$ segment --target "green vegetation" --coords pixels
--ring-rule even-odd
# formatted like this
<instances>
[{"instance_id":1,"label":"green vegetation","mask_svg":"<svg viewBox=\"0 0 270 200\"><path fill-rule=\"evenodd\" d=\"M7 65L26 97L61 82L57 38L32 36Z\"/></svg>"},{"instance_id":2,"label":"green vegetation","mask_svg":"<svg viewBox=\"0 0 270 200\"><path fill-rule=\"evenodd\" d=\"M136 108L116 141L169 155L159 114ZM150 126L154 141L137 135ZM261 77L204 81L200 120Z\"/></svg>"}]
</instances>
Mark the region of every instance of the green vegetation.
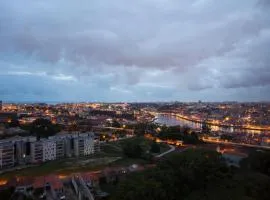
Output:
<instances>
[{"instance_id":1,"label":"green vegetation","mask_svg":"<svg viewBox=\"0 0 270 200\"><path fill-rule=\"evenodd\" d=\"M118 156L122 157L122 158L110 164L111 165L123 165L125 166L136 163L137 164L145 164L152 160L153 156L151 153L155 154L159 153L151 152L151 148L153 143L154 142L143 137L133 137L135 138L131 138L114 142L104 144L102 147L101 155L110 156ZM166 144L157 144L160 150L160 154L170 149L170 147Z\"/></svg>"},{"instance_id":2,"label":"green vegetation","mask_svg":"<svg viewBox=\"0 0 270 200\"><path fill-rule=\"evenodd\" d=\"M181 140L186 144L196 144L201 143L201 142L198 137L198 134L193 131L188 127L183 126L185 127L176 126L170 127L162 126L160 133L156 136L160 138L160 139L167 140Z\"/></svg>"},{"instance_id":3,"label":"green vegetation","mask_svg":"<svg viewBox=\"0 0 270 200\"><path fill-rule=\"evenodd\" d=\"M11 178L15 176L39 176L46 175L54 173L61 174L67 174L84 171L100 170L101 169L110 163L114 162L119 159L121 158L119 157L96 157L92 156L94 157L80 158L72 158L53 161L48 162L41 165L27 168L16 171L10 172L5 173L0 175L1 180L2 179L7 179Z\"/></svg>"},{"instance_id":4,"label":"green vegetation","mask_svg":"<svg viewBox=\"0 0 270 200\"><path fill-rule=\"evenodd\" d=\"M11 121L12 122L8 123L8 127L19 127L20 125L19 121L16 119L11 119Z\"/></svg>"},{"instance_id":5,"label":"green vegetation","mask_svg":"<svg viewBox=\"0 0 270 200\"><path fill-rule=\"evenodd\" d=\"M39 138L47 138L47 137L55 135L56 133L61 131L61 129L60 125L54 124L52 124L52 122L50 120L42 118L39 118L37 119L29 125L22 125L21 128L27 131L29 131L30 135L35 135Z\"/></svg>"},{"instance_id":6,"label":"green vegetation","mask_svg":"<svg viewBox=\"0 0 270 200\"><path fill-rule=\"evenodd\" d=\"M143 199L152 200L173 200L177 199L192 200L202 199L203 200L217 200L215 199L226 200L230 199L235 200L241 199L248 200L268 200L270 195L270 180L269 176L248 171L239 170L235 168L229 168L224 162L221 155L218 152L199 149L192 149L185 152L172 154L158 164L156 168L142 172L130 175L125 181L119 183L116 190L112 194L111 199L131 200L136 199L145 200Z\"/></svg>"},{"instance_id":7,"label":"green vegetation","mask_svg":"<svg viewBox=\"0 0 270 200\"><path fill-rule=\"evenodd\" d=\"M250 153L249 157L246 158L241 161L241 164L242 168L249 170L251 170L268 175L269 177L270 175L270 151L254 151Z\"/></svg>"},{"instance_id":8,"label":"green vegetation","mask_svg":"<svg viewBox=\"0 0 270 200\"><path fill-rule=\"evenodd\" d=\"M151 151L153 153L160 153L161 149L159 145L160 144L158 144L155 142L153 142L151 146L150 152Z\"/></svg>"},{"instance_id":9,"label":"green vegetation","mask_svg":"<svg viewBox=\"0 0 270 200\"><path fill-rule=\"evenodd\" d=\"M140 158L142 156L143 152L143 151L140 145L139 144L129 143L130 144L126 144L123 149L124 154L128 157L133 158Z\"/></svg>"},{"instance_id":10,"label":"green vegetation","mask_svg":"<svg viewBox=\"0 0 270 200\"><path fill-rule=\"evenodd\" d=\"M0 190L0 199L6 200L4 199L10 199L10 198L12 195L15 189L16 188L11 187L6 189Z\"/></svg>"},{"instance_id":11,"label":"green vegetation","mask_svg":"<svg viewBox=\"0 0 270 200\"><path fill-rule=\"evenodd\" d=\"M160 153L163 153L169 150L170 150L170 146L169 145L164 143L161 143L159 144L160 148Z\"/></svg>"},{"instance_id":12,"label":"green vegetation","mask_svg":"<svg viewBox=\"0 0 270 200\"><path fill-rule=\"evenodd\" d=\"M222 134L220 138L223 140L225 140L232 141L233 137L234 136L226 135L224 134L223 136Z\"/></svg>"},{"instance_id":13,"label":"green vegetation","mask_svg":"<svg viewBox=\"0 0 270 200\"><path fill-rule=\"evenodd\" d=\"M144 164L149 163L151 156L145 156L145 152L149 150L151 145L151 141L146 139L143 137L137 137L133 138L107 143L101 146L101 152L88 157L76 158L66 158L61 160L51 161L43 164L39 166L35 166L11 172L8 172L0 175L1 179L11 178L15 176L40 176L49 174L53 173L62 174L66 174L83 171L100 170L107 166L127 166L133 164ZM129 145L133 146L139 145L142 151L140 157L130 157L126 156L123 149ZM168 150L168 145L162 145L161 149Z\"/></svg>"},{"instance_id":14,"label":"green vegetation","mask_svg":"<svg viewBox=\"0 0 270 200\"><path fill-rule=\"evenodd\" d=\"M155 133L157 128L160 127L157 124L153 123L139 123L135 124L132 124L126 125L126 128L130 129L134 129L134 134L136 134L138 136L142 136L146 133Z\"/></svg>"}]
</instances>

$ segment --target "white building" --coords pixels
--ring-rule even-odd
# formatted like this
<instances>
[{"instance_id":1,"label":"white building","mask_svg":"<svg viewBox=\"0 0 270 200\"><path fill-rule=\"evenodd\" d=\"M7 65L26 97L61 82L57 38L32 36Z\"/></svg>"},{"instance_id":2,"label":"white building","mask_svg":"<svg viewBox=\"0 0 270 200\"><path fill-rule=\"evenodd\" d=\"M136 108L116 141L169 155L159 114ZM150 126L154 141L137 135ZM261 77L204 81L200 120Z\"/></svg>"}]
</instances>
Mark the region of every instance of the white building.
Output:
<instances>
[{"instance_id":1,"label":"white building","mask_svg":"<svg viewBox=\"0 0 270 200\"><path fill-rule=\"evenodd\" d=\"M93 154L94 154L95 150L95 141L94 134L92 133L82 133L84 134L73 135L74 147L74 155L77 156L87 156Z\"/></svg>"},{"instance_id":2,"label":"white building","mask_svg":"<svg viewBox=\"0 0 270 200\"><path fill-rule=\"evenodd\" d=\"M4 140L0 140L0 169L5 168L10 168L16 165L32 163L41 163L47 161L59 159L66 157L78 156L87 156L99 151L100 149L99 137L95 137L94 133L88 132L90 133L79 133L60 135L49 137L49 139L44 139L37 141L35 137L15 137Z\"/></svg>"},{"instance_id":3,"label":"white building","mask_svg":"<svg viewBox=\"0 0 270 200\"><path fill-rule=\"evenodd\" d=\"M44 140L42 141L43 149L43 161L55 160L56 158L56 141L54 140Z\"/></svg>"},{"instance_id":4,"label":"white building","mask_svg":"<svg viewBox=\"0 0 270 200\"><path fill-rule=\"evenodd\" d=\"M52 140L54 140L56 143L56 157L57 159L62 158L66 157L65 156L69 157L71 156L70 149L70 145L71 147L70 142L71 144L70 140L71 136L69 135L57 135L55 136L51 136L47 139Z\"/></svg>"},{"instance_id":5,"label":"white building","mask_svg":"<svg viewBox=\"0 0 270 200\"><path fill-rule=\"evenodd\" d=\"M86 139L85 137L84 144L84 154L85 156L88 155L94 154L94 140L91 136L91 138L87 137Z\"/></svg>"}]
</instances>

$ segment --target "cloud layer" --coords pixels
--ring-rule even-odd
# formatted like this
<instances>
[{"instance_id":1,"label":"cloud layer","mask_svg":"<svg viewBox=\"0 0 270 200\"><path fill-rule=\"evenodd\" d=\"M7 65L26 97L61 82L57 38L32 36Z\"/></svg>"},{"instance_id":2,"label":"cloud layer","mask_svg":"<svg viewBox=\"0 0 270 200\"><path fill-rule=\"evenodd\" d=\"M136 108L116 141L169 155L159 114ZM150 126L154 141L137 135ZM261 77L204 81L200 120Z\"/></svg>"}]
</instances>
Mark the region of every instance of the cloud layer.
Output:
<instances>
[{"instance_id":1,"label":"cloud layer","mask_svg":"<svg viewBox=\"0 0 270 200\"><path fill-rule=\"evenodd\" d=\"M232 100L251 101L270 100L270 5L268 0L223 1L207 0L139 0L132 2L121 0L110 1L106 0L80 1L59 0L55 1L28 0L20 1L0 1L0 98L4 100L46 101L50 100L67 101L138 101L169 100L192 101L200 99L210 101Z\"/></svg>"}]
</instances>

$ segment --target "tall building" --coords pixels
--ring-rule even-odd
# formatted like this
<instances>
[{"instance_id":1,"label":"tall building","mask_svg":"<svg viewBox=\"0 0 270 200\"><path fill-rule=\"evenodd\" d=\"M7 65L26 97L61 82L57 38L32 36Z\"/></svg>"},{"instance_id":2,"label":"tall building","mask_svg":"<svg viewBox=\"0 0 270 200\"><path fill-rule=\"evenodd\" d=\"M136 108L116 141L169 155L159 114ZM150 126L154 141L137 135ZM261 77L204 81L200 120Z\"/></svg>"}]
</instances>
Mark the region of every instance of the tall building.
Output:
<instances>
[{"instance_id":1,"label":"tall building","mask_svg":"<svg viewBox=\"0 0 270 200\"><path fill-rule=\"evenodd\" d=\"M51 136L50 135L49 140L54 140L56 143L56 154L57 158L70 157L74 156L74 135L58 135L56 136Z\"/></svg>"},{"instance_id":2,"label":"tall building","mask_svg":"<svg viewBox=\"0 0 270 200\"><path fill-rule=\"evenodd\" d=\"M14 162L14 144L11 142L7 142L5 141L0 143L0 169L4 169L13 167L15 163Z\"/></svg>"},{"instance_id":3,"label":"tall building","mask_svg":"<svg viewBox=\"0 0 270 200\"><path fill-rule=\"evenodd\" d=\"M36 141L36 137L32 137L32 136L30 137L17 137L11 138L11 140L14 144L15 152L15 163L18 164L22 164L29 163L31 159L30 152L30 146L29 146L31 142L35 142Z\"/></svg>"},{"instance_id":4,"label":"tall building","mask_svg":"<svg viewBox=\"0 0 270 200\"><path fill-rule=\"evenodd\" d=\"M30 157L30 150L29 143L32 142L36 141L36 138L34 137L26 137L16 136L11 138L3 140L0 141L0 144L5 143L5 144L8 143L12 144L14 152L14 156L13 161L14 159L14 164L23 164L28 163ZM1 146L5 149L8 149L8 146Z\"/></svg>"},{"instance_id":5,"label":"tall building","mask_svg":"<svg viewBox=\"0 0 270 200\"><path fill-rule=\"evenodd\" d=\"M94 134L92 133L83 133L85 134L80 134L76 137L74 139L74 152L75 156L87 156L93 154L94 154Z\"/></svg>"},{"instance_id":6,"label":"tall building","mask_svg":"<svg viewBox=\"0 0 270 200\"><path fill-rule=\"evenodd\" d=\"M56 158L56 142L53 140L46 140L48 139L40 141L42 142L43 150L43 161L55 160Z\"/></svg>"},{"instance_id":7,"label":"tall building","mask_svg":"<svg viewBox=\"0 0 270 200\"><path fill-rule=\"evenodd\" d=\"M44 139L37 141L35 137L22 137L18 136L4 140L0 140L0 169L5 168L9 168L17 165L31 163L41 163L47 161L59 159L66 157L70 157L74 156L78 157L83 156L87 156L99 151L100 149L99 137L95 137L94 133L85 133L81 134L77 133L78 134L74 134L55 136L49 137L48 139Z\"/></svg>"},{"instance_id":8,"label":"tall building","mask_svg":"<svg viewBox=\"0 0 270 200\"><path fill-rule=\"evenodd\" d=\"M55 136L49 137L49 139L57 141L57 155L62 156L63 154L62 155L63 145L64 147L64 155L67 157L78 156L76 157L83 156L87 156L92 154L97 151L99 151L99 138L95 137L94 133L88 132L90 133L84 133L78 134L80 133L69 134L71 135Z\"/></svg>"},{"instance_id":9,"label":"tall building","mask_svg":"<svg viewBox=\"0 0 270 200\"><path fill-rule=\"evenodd\" d=\"M38 141L30 143L30 148L31 158L31 162L34 163L39 163L43 162L43 142L41 141Z\"/></svg>"},{"instance_id":10,"label":"tall building","mask_svg":"<svg viewBox=\"0 0 270 200\"><path fill-rule=\"evenodd\" d=\"M56 147L56 159L64 158L65 156L65 141L61 139L57 139L56 141L55 139Z\"/></svg>"}]
</instances>

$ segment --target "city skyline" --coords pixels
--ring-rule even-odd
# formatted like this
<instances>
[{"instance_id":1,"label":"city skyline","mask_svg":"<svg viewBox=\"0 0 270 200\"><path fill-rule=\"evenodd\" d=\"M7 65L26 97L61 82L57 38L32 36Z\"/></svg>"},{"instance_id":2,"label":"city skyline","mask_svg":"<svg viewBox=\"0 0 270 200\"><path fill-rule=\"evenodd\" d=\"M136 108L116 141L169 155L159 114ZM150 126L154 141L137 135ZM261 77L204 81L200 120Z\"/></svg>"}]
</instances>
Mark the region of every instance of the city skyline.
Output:
<instances>
[{"instance_id":1,"label":"city skyline","mask_svg":"<svg viewBox=\"0 0 270 200\"><path fill-rule=\"evenodd\" d=\"M2 102L46 102L50 101L61 102L112 102L191 101L198 102L198 100L215 102L232 101L270 101L270 69L269 65L270 43L270 5L268 0L229 1L221 2L211 0L155 1L149 0L145 1L127 2L122 0L112 1L83 1L79 4L72 1L49 1L43 2L29 0L22 2L12 1L0 1L0 86L0 95Z\"/></svg>"}]
</instances>

